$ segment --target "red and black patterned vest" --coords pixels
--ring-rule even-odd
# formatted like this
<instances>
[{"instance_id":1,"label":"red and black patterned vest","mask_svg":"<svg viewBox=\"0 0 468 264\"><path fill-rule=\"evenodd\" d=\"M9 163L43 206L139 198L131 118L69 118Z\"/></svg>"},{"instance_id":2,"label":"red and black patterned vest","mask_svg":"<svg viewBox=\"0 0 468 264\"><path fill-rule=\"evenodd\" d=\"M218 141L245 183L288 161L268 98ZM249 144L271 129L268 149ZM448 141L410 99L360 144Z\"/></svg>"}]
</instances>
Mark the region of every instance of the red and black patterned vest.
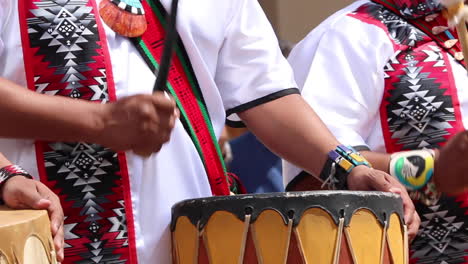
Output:
<instances>
[{"instance_id":1,"label":"red and black patterned vest","mask_svg":"<svg viewBox=\"0 0 468 264\"><path fill-rule=\"evenodd\" d=\"M453 135L463 129L457 92L449 59L459 52L458 43L451 47L447 41L457 37L455 32L447 30L435 35L429 34L435 26L446 25L446 21L440 16L430 19L420 18L409 23L398 10L391 10L377 3L368 3L363 5L349 15L366 23L372 24L384 30L394 45L395 52L385 67L385 89L380 109L381 121L386 148L389 153L400 151L424 148L440 148ZM468 263L468 209L468 195L464 194L458 197L444 196L436 206L427 207L417 202L416 207L422 221L418 236L411 246L411 263L433 263L442 264Z\"/></svg>"}]
</instances>

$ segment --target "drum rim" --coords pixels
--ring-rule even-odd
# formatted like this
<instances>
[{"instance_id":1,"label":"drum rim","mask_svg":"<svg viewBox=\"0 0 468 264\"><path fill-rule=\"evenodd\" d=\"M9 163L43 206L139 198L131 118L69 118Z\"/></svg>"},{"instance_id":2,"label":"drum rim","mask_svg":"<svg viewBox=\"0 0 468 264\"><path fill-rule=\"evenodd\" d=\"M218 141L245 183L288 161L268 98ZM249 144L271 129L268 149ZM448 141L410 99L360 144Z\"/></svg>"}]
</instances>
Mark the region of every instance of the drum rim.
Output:
<instances>
[{"instance_id":1,"label":"drum rim","mask_svg":"<svg viewBox=\"0 0 468 264\"><path fill-rule=\"evenodd\" d=\"M313 208L320 208L327 212L337 225L342 217L346 226L348 226L354 213L361 209L366 209L373 213L382 226L385 226L392 214L395 213L399 216L401 223L404 223L403 216L403 206L402 201L399 195L387 192L365 191L303 191L301 192L291 192L252 194L229 196L222 196L183 200L172 207L172 215L171 230L174 231L177 220L180 217L185 216L196 226L201 230L203 229L213 214L218 211L225 211L234 214L239 220L244 221L247 213L251 214L251 222L255 222L258 216L265 210L273 210L279 213L283 218L286 225L292 219L294 227L298 225L303 214L307 210ZM250 212L246 212L248 207L252 208ZM209 204L212 206L205 206Z\"/></svg>"}]
</instances>

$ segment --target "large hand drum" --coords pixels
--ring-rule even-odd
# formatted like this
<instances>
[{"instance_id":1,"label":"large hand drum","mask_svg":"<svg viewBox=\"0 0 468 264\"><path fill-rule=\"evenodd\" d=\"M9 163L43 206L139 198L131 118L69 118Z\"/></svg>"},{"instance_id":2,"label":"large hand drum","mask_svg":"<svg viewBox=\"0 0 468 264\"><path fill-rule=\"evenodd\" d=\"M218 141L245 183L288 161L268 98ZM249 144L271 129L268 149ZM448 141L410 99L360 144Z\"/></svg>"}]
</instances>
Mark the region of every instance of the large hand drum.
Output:
<instances>
[{"instance_id":1,"label":"large hand drum","mask_svg":"<svg viewBox=\"0 0 468 264\"><path fill-rule=\"evenodd\" d=\"M375 192L345 192L320 191L316 192L304 192L216 197L183 201L173 207L172 235L173 243L173 263L226 264L252 264L259 263L270 264L283 263L333 264L343 263L362 264L407 264L408 260L406 227L403 223L403 209L401 199L397 195Z\"/></svg>"},{"instance_id":2,"label":"large hand drum","mask_svg":"<svg viewBox=\"0 0 468 264\"><path fill-rule=\"evenodd\" d=\"M56 264L56 258L51 235L49 218L47 212L42 210L12 210L4 207L0 207L0 264Z\"/></svg>"}]
</instances>

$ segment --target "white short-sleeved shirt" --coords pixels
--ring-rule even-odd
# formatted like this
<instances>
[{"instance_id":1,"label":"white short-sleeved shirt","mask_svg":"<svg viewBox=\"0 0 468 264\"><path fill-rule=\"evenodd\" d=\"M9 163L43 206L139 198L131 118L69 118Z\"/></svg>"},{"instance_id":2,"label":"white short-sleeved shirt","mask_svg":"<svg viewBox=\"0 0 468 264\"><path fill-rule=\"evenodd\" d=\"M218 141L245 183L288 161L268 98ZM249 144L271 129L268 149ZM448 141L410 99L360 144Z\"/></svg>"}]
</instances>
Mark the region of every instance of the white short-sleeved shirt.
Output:
<instances>
[{"instance_id":1,"label":"white short-sleeved shirt","mask_svg":"<svg viewBox=\"0 0 468 264\"><path fill-rule=\"evenodd\" d=\"M385 143L383 136L379 110L385 87L384 68L388 61L395 56L395 46L388 34L382 27L364 22L349 15L359 7L369 2L368 0L359 0L331 16L315 29L293 49L288 60L293 68L296 80L303 96L325 123L337 139L344 144L355 146L365 146L374 151L386 152ZM468 128L468 77L464 68L452 59L451 64L452 72L455 79L462 116L463 124ZM283 161L283 177L285 186L303 170L287 162Z\"/></svg>"},{"instance_id":2,"label":"white short-sleeved shirt","mask_svg":"<svg viewBox=\"0 0 468 264\"><path fill-rule=\"evenodd\" d=\"M280 51L274 32L256 0L180 0L177 27L186 49L201 87L217 136L221 132L228 112L231 120L236 121L235 113L245 110L283 95L295 93L295 84L292 71ZM131 153L127 154L137 241L139 263L170 263L170 239L169 227L171 206L181 200L211 195L209 184L201 161L194 146L180 122L177 122L169 143L165 144L160 152L146 159L141 158ZM129 40L116 34L105 26L115 80L116 90L118 98L140 93L151 93L155 77ZM0 76L25 86L26 84L19 27L17 4L17 0L0 0ZM0 139L0 150L13 162L21 165L33 174L37 175L36 157L33 140L16 140ZM163 5L168 8L171 0L162 0Z\"/></svg>"}]
</instances>

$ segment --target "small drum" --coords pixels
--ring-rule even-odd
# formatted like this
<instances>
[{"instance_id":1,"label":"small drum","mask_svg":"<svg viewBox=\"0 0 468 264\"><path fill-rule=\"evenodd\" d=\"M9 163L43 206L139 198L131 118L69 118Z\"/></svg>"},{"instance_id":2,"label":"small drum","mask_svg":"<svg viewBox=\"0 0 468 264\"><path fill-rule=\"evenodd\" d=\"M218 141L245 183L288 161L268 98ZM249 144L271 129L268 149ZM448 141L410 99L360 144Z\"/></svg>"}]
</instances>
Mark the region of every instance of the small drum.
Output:
<instances>
[{"instance_id":1,"label":"small drum","mask_svg":"<svg viewBox=\"0 0 468 264\"><path fill-rule=\"evenodd\" d=\"M173 206L173 217L171 226L173 243L173 262L183 264L191 263L210 264L258 263L271 264L281 263L338 264L380 264L408 264L408 245L406 227L403 221L403 208L401 198L395 194L375 192L317 191L217 197L187 200Z\"/></svg>"},{"instance_id":2,"label":"small drum","mask_svg":"<svg viewBox=\"0 0 468 264\"><path fill-rule=\"evenodd\" d=\"M47 211L41 210L14 210L4 207L0 207L0 264L53 264L57 263L50 228L50 224Z\"/></svg>"}]
</instances>

